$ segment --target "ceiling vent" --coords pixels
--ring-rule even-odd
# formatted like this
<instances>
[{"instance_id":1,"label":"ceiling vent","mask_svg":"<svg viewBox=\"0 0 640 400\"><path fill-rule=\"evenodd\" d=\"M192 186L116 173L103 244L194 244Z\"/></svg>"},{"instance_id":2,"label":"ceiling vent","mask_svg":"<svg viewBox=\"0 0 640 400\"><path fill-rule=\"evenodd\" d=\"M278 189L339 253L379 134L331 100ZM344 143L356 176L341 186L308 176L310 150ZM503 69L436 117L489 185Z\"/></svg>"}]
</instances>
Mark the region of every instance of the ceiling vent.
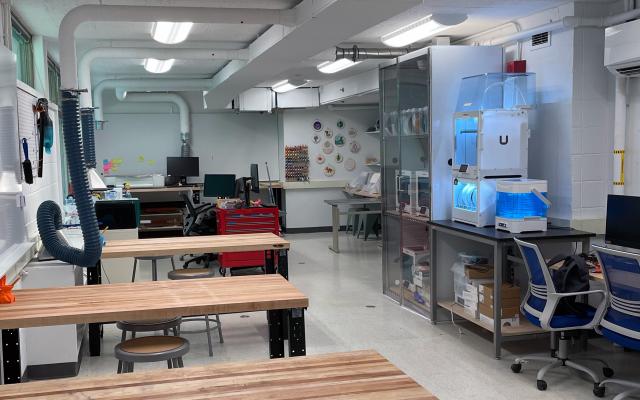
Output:
<instances>
[{"instance_id":1,"label":"ceiling vent","mask_svg":"<svg viewBox=\"0 0 640 400\"><path fill-rule=\"evenodd\" d=\"M551 43L550 42L550 32L544 32L538 34L532 35L531 40L531 46L532 50L537 50L543 48L550 47Z\"/></svg>"}]
</instances>

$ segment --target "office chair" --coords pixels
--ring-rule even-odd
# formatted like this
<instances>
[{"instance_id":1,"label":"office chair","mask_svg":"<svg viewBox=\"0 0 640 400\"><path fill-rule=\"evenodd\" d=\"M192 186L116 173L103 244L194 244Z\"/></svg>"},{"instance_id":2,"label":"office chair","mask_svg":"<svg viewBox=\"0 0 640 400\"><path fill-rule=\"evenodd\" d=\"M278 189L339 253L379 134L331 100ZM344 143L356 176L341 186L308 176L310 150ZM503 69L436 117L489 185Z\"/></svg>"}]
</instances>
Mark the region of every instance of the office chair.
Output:
<instances>
[{"instance_id":1,"label":"office chair","mask_svg":"<svg viewBox=\"0 0 640 400\"><path fill-rule=\"evenodd\" d=\"M636 350L640 350L640 255L618 250L610 249L594 245L593 248L602 267L605 282L605 286L610 302L597 330L607 339L625 348ZM613 400L620 400L634 393L640 393L640 382L635 382L617 379L607 379L599 384L604 392L605 385L611 383L629 387L630 389L615 396Z\"/></svg>"},{"instance_id":2,"label":"office chair","mask_svg":"<svg viewBox=\"0 0 640 400\"><path fill-rule=\"evenodd\" d=\"M537 372L537 388L542 391L547 389L547 384L543 379L546 373L551 369L562 366L572 368L585 373L590 376L594 383L594 394L598 397L604 397L604 388L600 388L600 380L597 374L590 369L569 359L568 354L568 339L565 334L571 330L590 330L595 328L599 322L606 308L606 293L602 290L593 290L569 293L557 293L549 270L537 245L514 239L523 257L529 277L528 289L520 308L523 315L533 324L552 333L551 357L543 357L529 356L517 358L511 368L514 373L520 373L523 363L530 361L541 361L549 363ZM556 310L561 299L571 296L584 296L597 293L601 295L601 299L597 309L583 303L575 303L575 307L582 312L570 314L560 314ZM592 360L601 362L604 366L603 373L607 375L611 370L603 360ZM554 352L556 332L560 333L558 350Z\"/></svg>"},{"instance_id":3,"label":"office chair","mask_svg":"<svg viewBox=\"0 0 640 400\"><path fill-rule=\"evenodd\" d=\"M195 207L192 201L187 194L181 192L180 196L185 203L187 208L187 214L185 218L183 229L183 235L185 236L214 235L216 232L213 224L205 218L205 214L214 207L213 205L205 204ZM215 259L214 254L209 253L191 258L184 263L183 268L188 268L191 263L199 263L204 262L206 267L209 268L209 263Z\"/></svg>"}]
</instances>

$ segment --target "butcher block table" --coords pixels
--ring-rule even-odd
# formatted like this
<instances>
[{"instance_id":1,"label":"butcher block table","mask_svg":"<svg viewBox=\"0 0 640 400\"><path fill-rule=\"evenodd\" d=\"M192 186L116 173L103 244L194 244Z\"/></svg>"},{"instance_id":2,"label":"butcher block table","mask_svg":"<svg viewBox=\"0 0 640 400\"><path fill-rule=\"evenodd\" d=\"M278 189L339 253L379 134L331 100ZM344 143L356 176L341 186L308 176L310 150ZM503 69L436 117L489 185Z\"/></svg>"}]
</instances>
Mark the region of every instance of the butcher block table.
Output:
<instances>
[{"instance_id":1,"label":"butcher block table","mask_svg":"<svg viewBox=\"0 0 640 400\"><path fill-rule=\"evenodd\" d=\"M102 285L78 286L54 288L14 290L16 301L10 304L0 304L0 330L58 325L108 322L122 320L165 319L181 316L267 311L271 358L284 357L284 321L289 320L289 356L305 355L304 309L310 304L308 298L283 277L277 274L168 281L156 281Z\"/></svg>"},{"instance_id":2,"label":"butcher block table","mask_svg":"<svg viewBox=\"0 0 640 400\"><path fill-rule=\"evenodd\" d=\"M115 375L84 379L66 379L25 383L5 386L0 393L0 400L15 399L112 399L116 398L137 399L250 399L291 400L296 399L389 400L438 400L379 354L372 350L246 363L222 363L208 366Z\"/></svg>"}]
</instances>

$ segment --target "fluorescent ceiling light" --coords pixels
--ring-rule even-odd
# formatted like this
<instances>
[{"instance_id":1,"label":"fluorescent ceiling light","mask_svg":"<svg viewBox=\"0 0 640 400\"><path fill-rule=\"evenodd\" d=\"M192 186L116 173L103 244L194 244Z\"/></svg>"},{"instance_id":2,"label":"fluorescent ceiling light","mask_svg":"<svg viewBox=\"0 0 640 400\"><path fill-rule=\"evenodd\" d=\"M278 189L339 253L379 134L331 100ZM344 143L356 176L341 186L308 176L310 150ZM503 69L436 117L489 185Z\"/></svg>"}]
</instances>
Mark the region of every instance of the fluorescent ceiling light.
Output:
<instances>
[{"instance_id":1,"label":"fluorescent ceiling light","mask_svg":"<svg viewBox=\"0 0 640 400\"><path fill-rule=\"evenodd\" d=\"M148 58L144 60L144 67L148 72L155 73L164 73L169 71L172 67L174 63L175 59L160 60L153 58Z\"/></svg>"},{"instance_id":2,"label":"fluorescent ceiling light","mask_svg":"<svg viewBox=\"0 0 640 400\"><path fill-rule=\"evenodd\" d=\"M351 67L361 62L355 62L351 60L346 58L342 58L334 61L327 61L322 63L317 66L317 69L321 72L327 74L332 74L343 70Z\"/></svg>"},{"instance_id":3,"label":"fluorescent ceiling light","mask_svg":"<svg viewBox=\"0 0 640 400\"><path fill-rule=\"evenodd\" d=\"M381 37L381 40L385 45L393 47L403 47L418 41L424 40L465 21L467 18L467 14L432 14L400 28Z\"/></svg>"},{"instance_id":4,"label":"fluorescent ceiling light","mask_svg":"<svg viewBox=\"0 0 640 400\"><path fill-rule=\"evenodd\" d=\"M182 42L187 38L193 25L193 22L176 22L158 21L153 24L151 32L153 39L161 43L168 44L174 44Z\"/></svg>"},{"instance_id":5,"label":"fluorescent ceiling light","mask_svg":"<svg viewBox=\"0 0 640 400\"><path fill-rule=\"evenodd\" d=\"M295 89L309 82L306 80L284 80L277 83L272 86L272 90L278 93L284 93Z\"/></svg>"}]
</instances>

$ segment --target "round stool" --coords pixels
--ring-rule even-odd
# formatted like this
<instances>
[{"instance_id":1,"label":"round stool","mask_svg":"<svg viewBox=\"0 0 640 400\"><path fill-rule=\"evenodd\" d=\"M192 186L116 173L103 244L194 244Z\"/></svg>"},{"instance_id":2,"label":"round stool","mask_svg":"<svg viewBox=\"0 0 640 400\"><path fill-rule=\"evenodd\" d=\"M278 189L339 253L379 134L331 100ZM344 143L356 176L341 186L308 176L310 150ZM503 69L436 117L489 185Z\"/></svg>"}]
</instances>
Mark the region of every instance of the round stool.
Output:
<instances>
[{"instance_id":1,"label":"round stool","mask_svg":"<svg viewBox=\"0 0 640 400\"><path fill-rule=\"evenodd\" d=\"M198 279L205 278L209 278L213 277L215 269L211 267L209 268L190 268L174 270L168 273L168 279L173 280ZM204 321L206 325L205 330L189 331L180 330L182 334L189 334L206 333L208 342L209 356L213 356L213 352L211 334L211 328L209 315L204 315L204 317L183 318L182 322L197 321ZM220 317L217 313L215 316L215 324L214 328L217 328L219 337L219 342L224 344L223 334L222 334Z\"/></svg>"},{"instance_id":2,"label":"round stool","mask_svg":"<svg viewBox=\"0 0 640 400\"><path fill-rule=\"evenodd\" d=\"M152 265L152 280L157 281L158 274L157 273L157 260L169 259L172 265L172 269L175 270L175 264L172 256L144 256L142 257L134 257L134 261L132 277L131 283L135 281L136 270L138 261L151 261Z\"/></svg>"},{"instance_id":3,"label":"round stool","mask_svg":"<svg viewBox=\"0 0 640 400\"><path fill-rule=\"evenodd\" d=\"M184 338L173 336L147 336L133 339L130 339L116 345L114 350L115 356L123 365L122 370L117 373L124 373L133 372L135 362L150 362L167 361L168 368L183 368L183 362L182 357L189 352L189 342Z\"/></svg>"},{"instance_id":4,"label":"round stool","mask_svg":"<svg viewBox=\"0 0 640 400\"><path fill-rule=\"evenodd\" d=\"M153 320L131 321L120 321L116 322L116 327L121 330L122 330L121 343L126 341L127 332L131 332L131 338L135 340L137 332L148 332L163 331L165 336L169 336L169 330L172 330L174 336L179 336L179 330L182 319L179 317L167 320ZM123 362L119 360L118 367L118 374L122 371Z\"/></svg>"}]
</instances>

